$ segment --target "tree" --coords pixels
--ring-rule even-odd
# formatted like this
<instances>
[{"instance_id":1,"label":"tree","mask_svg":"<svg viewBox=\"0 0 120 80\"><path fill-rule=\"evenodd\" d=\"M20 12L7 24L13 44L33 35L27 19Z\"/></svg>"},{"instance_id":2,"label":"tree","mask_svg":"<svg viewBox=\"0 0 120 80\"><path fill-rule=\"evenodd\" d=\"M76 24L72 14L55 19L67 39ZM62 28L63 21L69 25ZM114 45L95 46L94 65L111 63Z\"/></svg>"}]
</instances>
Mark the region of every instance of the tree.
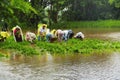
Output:
<instances>
[{"instance_id":1,"label":"tree","mask_svg":"<svg viewBox=\"0 0 120 80\"><path fill-rule=\"evenodd\" d=\"M1 20L3 20L11 26L13 26L18 25L16 24L23 25L21 24L25 22L20 20L23 18L25 19L26 15L30 14L31 12L37 14L37 11L32 7L30 3L23 0L1 0L0 3L1 6L0 7L1 10L0 15Z\"/></svg>"},{"instance_id":2,"label":"tree","mask_svg":"<svg viewBox=\"0 0 120 80\"><path fill-rule=\"evenodd\" d=\"M51 25L52 23L56 23L60 21L62 17L62 13L64 10L68 5L66 5L66 4L68 0L48 0L47 3L47 5L45 9L47 13L46 12L46 17L48 17L49 24Z\"/></svg>"},{"instance_id":3,"label":"tree","mask_svg":"<svg viewBox=\"0 0 120 80\"><path fill-rule=\"evenodd\" d=\"M116 19L120 19L120 0L109 0L110 5L114 8L111 8L114 10L112 11L114 15L115 20Z\"/></svg>"},{"instance_id":4,"label":"tree","mask_svg":"<svg viewBox=\"0 0 120 80\"><path fill-rule=\"evenodd\" d=\"M72 21L87 20L92 20L107 19L112 19L113 18L112 9L112 8L108 2L110 0L69 0L68 5L70 6L68 10L64 15L66 16L66 20Z\"/></svg>"}]
</instances>

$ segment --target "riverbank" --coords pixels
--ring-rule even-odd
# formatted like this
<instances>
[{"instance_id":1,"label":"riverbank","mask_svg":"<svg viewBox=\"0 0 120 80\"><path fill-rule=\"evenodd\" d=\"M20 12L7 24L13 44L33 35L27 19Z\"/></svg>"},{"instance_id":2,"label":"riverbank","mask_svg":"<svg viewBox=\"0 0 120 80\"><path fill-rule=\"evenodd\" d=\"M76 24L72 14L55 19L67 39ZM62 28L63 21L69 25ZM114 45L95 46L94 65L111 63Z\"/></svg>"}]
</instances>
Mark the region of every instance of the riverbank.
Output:
<instances>
[{"instance_id":1,"label":"riverbank","mask_svg":"<svg viewBox=\"0 0 120 80\"><path fill-rule=\"evenodd\" d=\"M77 21L73 22L75 21L70 22L66 22L54 24L50 27L53 28L51 27L56 28L69 28L67 29L72 28L120 28L120 20L100 20L96 21Z\"/></svg>"},{"instance_id":2,"label":"riverbank","mask_svg":"<svg viewBox=\"0 0 120 80\"><path fill-rule=\"evenodd\" d=\"M51 54L72 54L76 53L81 54L98 53L110 52L119 51L120 51L120 42L118 41L109 41L97 39L90 39L88 38L82 41L77 39L72 39L65 42L63 42L65 41L61 42L50 43L42 41L37 41L33 44L30 43L25 41L24 42L20 42L18 43L14 41L12 37L8 39L4 42L2 42L0 43L0 47L3 51L8 50L12 51L10 50L12 50L18 54L29 55L29 56L32 55L38 55L43 54L47 52Z\"/></svg>"}]
</instances>

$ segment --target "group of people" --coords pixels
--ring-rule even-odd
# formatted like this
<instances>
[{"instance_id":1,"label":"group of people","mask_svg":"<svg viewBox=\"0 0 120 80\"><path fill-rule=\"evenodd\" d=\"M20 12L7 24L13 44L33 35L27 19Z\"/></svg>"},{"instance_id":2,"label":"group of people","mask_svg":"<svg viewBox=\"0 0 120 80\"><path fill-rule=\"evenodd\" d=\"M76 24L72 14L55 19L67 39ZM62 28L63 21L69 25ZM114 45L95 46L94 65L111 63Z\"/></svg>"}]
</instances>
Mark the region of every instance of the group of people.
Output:
<instances>
[{"instance_id":1,"label":"group of people","mask_svg":"<svg viewBox=\"0 0 120 80\"><path fill-rule=\"evenodd\" d=\"M57 30L54 29L50 31L50 29L46 27L48 26L46 24L43 24L39 26L38 24L37 36L36 37L35 33L31 32L26 32L25 36L25 40L31 42L32 44L35 40L42 41L53 42L57 40L60 42L63 41L67 41L69 39L73 38L77 38L81 40L85 39L84 38L84 34L81 32L79 32L74 35L74 32L71 30L63 30L59 29ZM22 29L18 26L14 27L12 29L12 34L14 38L15 42L22 42L23 40L23 36ZM9 35L8 35L7 31L1 31L0 35L4 37L5 39L8 38Z\"/></svg>"},{"instance_id":2,"label":"group of people","mask_svg":"<svg viewBox=\"0 0 120 80\"><path fill-rule=\"evenodd\" d=\"M48 26L45 24L41 25L43 26L38 26L38 30L37 34L38 38L38 41L42 40L46 40L48 42L53 42L57 40L60 42L63 41L67 41L69 39L74 38L72 37L77 38L79 39L82 40L84 39L84 34L81 32L79 32L74 35L74 33L71 29L69 30L64 30L58 29L56 30L54 29L50 31L50 29L46 27Z\"/></svg>"}]
</instances>

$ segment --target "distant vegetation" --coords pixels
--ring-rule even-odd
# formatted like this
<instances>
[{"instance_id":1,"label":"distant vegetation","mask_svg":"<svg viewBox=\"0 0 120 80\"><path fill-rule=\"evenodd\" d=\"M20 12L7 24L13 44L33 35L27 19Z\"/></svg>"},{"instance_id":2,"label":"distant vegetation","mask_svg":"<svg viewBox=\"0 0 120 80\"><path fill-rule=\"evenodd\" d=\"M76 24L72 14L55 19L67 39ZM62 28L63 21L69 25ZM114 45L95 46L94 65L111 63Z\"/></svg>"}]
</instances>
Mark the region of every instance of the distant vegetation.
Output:
<instances>
[{"instance_id":1,"label":"distant vegetation","mask_svg":"<svg viewBox=\"0 0 120 80\"><path fill-rule=\"evenodd\" d=\"M29 27L36 28L39 22L40 23L45 23L49 25L65 22L63 21L92 21L105 20L109 20L111 19L116 20L120 20L120 0L0 0L0 11L0 27L4 26L4 23L7 23L9 28L18 25L22 27ZM99 26L97 25L92 25L95 26ZM105 26L109 26L110 25L105 25ZM104 24L102 25L104 26Z\"/></svg>"},{"instance_id":2,"label":"distant vegetation","mask_svg":"<svg viewBox=\"0 0 120 80\"><path fill-rule=\"evenodd\" d=\"M75 21L69 22L71 21L67 22L59 23L51 25L51 28L69 28L67 29L72 28L120 28L120 20L100 20L98 21Z\"/></svg>"}]
</instances>

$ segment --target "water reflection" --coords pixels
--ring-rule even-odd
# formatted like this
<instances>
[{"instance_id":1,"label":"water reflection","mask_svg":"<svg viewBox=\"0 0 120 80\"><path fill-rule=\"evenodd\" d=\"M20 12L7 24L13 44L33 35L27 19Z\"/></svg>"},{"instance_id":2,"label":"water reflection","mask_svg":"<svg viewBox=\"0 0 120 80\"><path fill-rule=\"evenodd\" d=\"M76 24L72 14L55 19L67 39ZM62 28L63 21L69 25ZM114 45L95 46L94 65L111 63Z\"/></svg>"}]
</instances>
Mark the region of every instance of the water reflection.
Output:
<instances>
[{"instance_id":1,"label":"water reflection","mask_svg":"<svg viewBox=\"0 0 120 80\"><path fill-rule=\"evenodd\" d=\"M115 40L120 41L120 28L77 28L79 29L74 29L75 33L80 31L84 33L86 38L96 38L94 39L98 38L96 39L102 39L107 40L105 39L109 40L108 39L113 40L117 41Z\"/></svg>"},{"instance_id":2,"label":"water reflection","mask_svg":"<svg viewBox=\"0 0 120 80\"><path fill-rule=\"evenodd\" d=\"M46 54L41 56L25 57L26 56L16 59L12 59L8 61L6 61L0 62L0 80L113 80L120 79L119 74L120 76L120 54L118 53L109 54L105 53L100 53L102 54L81 54L63 55L54 55Z\"/></svg>"}]
</instances>

